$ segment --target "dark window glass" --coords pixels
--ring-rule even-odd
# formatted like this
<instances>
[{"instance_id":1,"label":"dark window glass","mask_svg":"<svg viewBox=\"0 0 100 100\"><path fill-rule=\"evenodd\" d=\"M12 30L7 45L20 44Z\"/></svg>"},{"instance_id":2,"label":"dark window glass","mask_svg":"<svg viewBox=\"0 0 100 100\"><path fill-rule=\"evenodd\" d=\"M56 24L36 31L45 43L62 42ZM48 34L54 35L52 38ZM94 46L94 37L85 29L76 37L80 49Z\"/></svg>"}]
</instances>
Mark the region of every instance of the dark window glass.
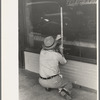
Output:
<instances>
[{"instance_id":1,"label":"dark window glass","mask_svg":"<svg viewBox=\"0 0 100 100\"><path fill-rule=\"evenodd\" d=\"M96 63L96 6L95 4L92 4L88 5L84 5L70 6L66 6L68 5L63 6L63 25L64 43L64 54L67 59L71 59L81 61L92 63ZM58 4L54 3L41 2L37 3L36 2L34 3L27 3L26 10L26 15L27 33L27 40L25 50L31 51L35 53L40 53L40 51L42 48L43 39L47 36L51 36L50 35L54 37L58 34L60 34L61 30L60 11L60 7Z\"/></svg>"}]
</instances>

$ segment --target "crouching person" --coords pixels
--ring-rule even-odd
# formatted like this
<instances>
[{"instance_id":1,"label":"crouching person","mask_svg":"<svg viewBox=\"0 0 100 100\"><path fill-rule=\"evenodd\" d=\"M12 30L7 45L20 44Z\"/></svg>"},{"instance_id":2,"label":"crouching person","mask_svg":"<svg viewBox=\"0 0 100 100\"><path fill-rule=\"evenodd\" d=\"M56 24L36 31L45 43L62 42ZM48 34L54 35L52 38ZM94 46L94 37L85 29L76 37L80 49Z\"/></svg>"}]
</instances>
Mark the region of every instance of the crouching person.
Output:
<instances>
[{"instance_id":1,"label":"crouching person","mask_svg":"<svg viewBox=\"0 0 100 100\"><path fill-rule=\"evenodd\" d=\"M58 48L60 49L60 53L58 52L56 52L56 51L58 40L61 38L57 39L57 38L55 39L51 36L49 36L44 39L44 44L42 49L40 53L40 65L39 72L40 76L39 78L39 82L41 85L41 86L45 87L45 89L49 91L49 90L53 88L57 88L59 92L62 96L68 100L71 99L71 95L70 97L71 93L72 85L69 81L64 80L63 76L60 74L59 63L62 64L66 64L67 62L67 61L64 57L62 53L63 49L64 48Z\"/></svg>"}]
</instances>

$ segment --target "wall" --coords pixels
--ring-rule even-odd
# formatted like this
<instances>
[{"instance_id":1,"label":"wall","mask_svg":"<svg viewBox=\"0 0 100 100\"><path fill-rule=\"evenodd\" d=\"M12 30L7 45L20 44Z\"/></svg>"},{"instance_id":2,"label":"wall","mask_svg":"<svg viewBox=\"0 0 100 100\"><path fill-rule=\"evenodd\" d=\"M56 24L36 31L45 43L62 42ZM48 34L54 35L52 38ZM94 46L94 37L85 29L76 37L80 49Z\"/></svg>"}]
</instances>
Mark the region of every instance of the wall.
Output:
<instances>
[{"instance_id":1,"label":"wall","mask_svg":"<svg viewBox=\"0 0 100 100\"><path fill-rule=\"evenodd\" d=\"M93 64L86 63L70 60L68 60L68 63L64 66L61 67L61 72L63 75L74 83L79 85L87 87L92 89L97 90L97 65ZM37 54L29 52L24 52L25 62L25 69L26 69L33 72L38 73L39 69L39 54Z\"/></svg>"}]
</instances>

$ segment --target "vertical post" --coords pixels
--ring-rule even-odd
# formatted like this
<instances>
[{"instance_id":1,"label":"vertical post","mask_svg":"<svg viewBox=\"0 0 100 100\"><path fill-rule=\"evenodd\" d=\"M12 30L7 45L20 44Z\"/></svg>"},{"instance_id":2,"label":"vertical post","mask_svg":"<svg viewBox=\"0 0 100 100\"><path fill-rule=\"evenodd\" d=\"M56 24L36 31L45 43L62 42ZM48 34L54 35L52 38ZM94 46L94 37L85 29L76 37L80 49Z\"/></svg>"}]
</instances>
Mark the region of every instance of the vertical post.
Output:
<instances>
[{"instance_id":1,"label":"vertical post","mask_svg":"<svg viewBox=\"0 0 100 100\"><path fill-rule=\"evenodd\" d=\"M60 11L61 19L61 45L63 49L63 11L62 7L60 7Z\"/></svg>"},{"instance_id":2,"label":"vertical post","mask_svg":"<svg viewBox=\"0 0 100 100\"><path fill-rule=\"evenodd\" d=\"M24 55L25 45L26 41L25 43L26 39L26 28L25 15L26 11L25 13L25 8L26 0L19 0L19 67L21 68L25 68Z\"/></svg>"}]
</instances>

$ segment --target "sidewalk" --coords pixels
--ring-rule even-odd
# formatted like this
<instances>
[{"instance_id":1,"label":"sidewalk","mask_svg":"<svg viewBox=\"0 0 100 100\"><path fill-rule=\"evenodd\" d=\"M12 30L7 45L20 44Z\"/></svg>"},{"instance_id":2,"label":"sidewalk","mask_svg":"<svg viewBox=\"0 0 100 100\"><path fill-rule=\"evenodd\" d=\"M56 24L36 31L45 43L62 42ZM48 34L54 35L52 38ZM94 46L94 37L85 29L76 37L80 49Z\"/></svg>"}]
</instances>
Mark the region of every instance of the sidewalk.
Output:
<instances>
[{"instance_id":1,"label":"sidewalk","mask_svg":"<svg viewBox=\"0 0 100 100\"><path fill-rule=\"evenodd\" d=\"M26 70L22 69L19 69L19 100L65 100L64 98L59 95L57 90L53 90L49 92L45 91L45 89L39 85L38 81L38 77L39 77L36 73L30 72ZM72 100L97 100L97 94L92 92L87 91L79 89L75 89L77 88L73 89L72 94Z\"/></svg>"}]
</instances>

